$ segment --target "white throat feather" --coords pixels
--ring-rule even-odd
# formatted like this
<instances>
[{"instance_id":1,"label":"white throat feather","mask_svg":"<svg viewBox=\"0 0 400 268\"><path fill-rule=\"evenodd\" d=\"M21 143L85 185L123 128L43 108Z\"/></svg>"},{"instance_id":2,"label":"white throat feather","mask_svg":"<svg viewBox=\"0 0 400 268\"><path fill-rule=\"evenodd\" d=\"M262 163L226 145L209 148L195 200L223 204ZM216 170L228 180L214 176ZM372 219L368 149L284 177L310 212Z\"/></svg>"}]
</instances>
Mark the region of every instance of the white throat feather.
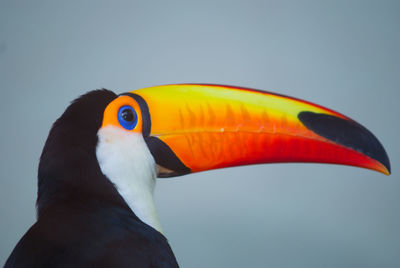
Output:
<instances>
[{"instance_id":1,"label":"white throat feather","mask_svg":"<svg viewBox=\"0 0 400 268\"><path fill-rule=\"evenodd\" d=\"M115 186L122 197L132 210L142 221L151 226L160 232L163 232L156 212L153 196L157 173L155 161L148 148L141 133L133 133L117 127L111 126L102 127L98 132L98 141L96 153L99 164L102 171Z\"/></svg>"}]
</instances>

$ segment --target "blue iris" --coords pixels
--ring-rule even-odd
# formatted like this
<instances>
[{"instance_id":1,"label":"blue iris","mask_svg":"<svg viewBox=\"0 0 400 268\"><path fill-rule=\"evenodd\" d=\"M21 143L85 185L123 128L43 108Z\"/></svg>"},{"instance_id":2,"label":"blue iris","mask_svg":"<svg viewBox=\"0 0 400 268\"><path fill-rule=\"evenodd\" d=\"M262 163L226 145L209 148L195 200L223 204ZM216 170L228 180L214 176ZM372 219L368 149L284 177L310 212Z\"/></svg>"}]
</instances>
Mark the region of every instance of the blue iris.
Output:
<instances>
[{"instance_id":1,"label":"blue iris","mask_svg":"<svg viewBox=\"0 0 400 268\"><path fill-rule=\"evenodd\" d=\"M137 119L137 114L134 109L130 106L126 106L128 105L121 107L118 112L118 120L121 126L128 130L130 130L134 129L137 124L138 118Z\"/></svg>"}]
</instances>

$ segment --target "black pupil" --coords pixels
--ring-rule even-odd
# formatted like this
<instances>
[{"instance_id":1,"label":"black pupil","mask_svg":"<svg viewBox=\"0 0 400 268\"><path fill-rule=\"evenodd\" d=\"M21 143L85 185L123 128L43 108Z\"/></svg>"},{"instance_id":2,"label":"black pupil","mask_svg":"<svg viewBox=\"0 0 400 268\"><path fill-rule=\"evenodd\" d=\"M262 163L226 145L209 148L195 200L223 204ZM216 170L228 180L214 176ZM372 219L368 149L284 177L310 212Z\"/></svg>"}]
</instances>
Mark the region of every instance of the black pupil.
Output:
<instances>
[{"instance_id":1,"label":"black pupil","mask_svg":"<svg viewBox=\"0 0 400 268\"><path fill-rule=\"evenodd\" d=\"M130 122L132 122L134 119L134 115L132 110L128 109L124 109L122 112L122 117L125 121Z\"/></svg>"}]
</instances>

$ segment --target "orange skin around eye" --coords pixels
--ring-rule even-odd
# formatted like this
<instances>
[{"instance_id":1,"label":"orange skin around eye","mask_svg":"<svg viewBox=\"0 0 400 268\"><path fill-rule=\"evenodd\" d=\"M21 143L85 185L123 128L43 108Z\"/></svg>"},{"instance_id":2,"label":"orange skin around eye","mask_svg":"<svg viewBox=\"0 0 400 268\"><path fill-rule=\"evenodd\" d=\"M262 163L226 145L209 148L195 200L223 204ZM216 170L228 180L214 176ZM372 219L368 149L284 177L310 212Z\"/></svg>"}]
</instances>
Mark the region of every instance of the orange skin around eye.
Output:
<instances>
[{"instance_id":1,"label":"orange skin around eye","mask_svg":"<svg viewBox=\"0 0 400 268\"><path fill-rule=\"evenodd\" d=\"M143 126L142 118L142 114L139 105L135 100L128 96L120 96L109 104L106 108L103 115L103 120L102 127L109 126L113 126L121 128L127 131L135 132L140 133L142 132L142 124ZM127 130L121 126L118 120L118 112L121 107L126 105L131 106L136 112L138 119L137 123L134 129L130 130Z\"/></svg>"}]
</instances>

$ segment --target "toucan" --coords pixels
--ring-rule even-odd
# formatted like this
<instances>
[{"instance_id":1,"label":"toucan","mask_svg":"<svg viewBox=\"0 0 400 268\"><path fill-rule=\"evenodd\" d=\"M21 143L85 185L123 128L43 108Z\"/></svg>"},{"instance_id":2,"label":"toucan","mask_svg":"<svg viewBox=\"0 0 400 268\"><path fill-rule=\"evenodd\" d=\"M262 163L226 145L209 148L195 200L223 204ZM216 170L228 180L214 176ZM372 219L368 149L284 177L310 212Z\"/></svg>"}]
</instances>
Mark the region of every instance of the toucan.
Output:
<instances>
[{"instance_id":1,"label":"toucan","mask_svg":"<svg viewBox=\"0 0 400 268\"><path fill-rule=\"evenodd\" d=\"M178 267L177 261L162 231L154 203L153 192L157 178L172 177L219 168L254 164L288 162L309 162L351 165L390 174L390 161L382 145L372 133L355 121L337 112L303 100L259 90L232 86L205 84L175 84L140 89L118 95L105 89L91 91L74 100L52 126L41 155L38 171L37 220L16 245L4 267Z\"/></svg>"}]
</instances>

